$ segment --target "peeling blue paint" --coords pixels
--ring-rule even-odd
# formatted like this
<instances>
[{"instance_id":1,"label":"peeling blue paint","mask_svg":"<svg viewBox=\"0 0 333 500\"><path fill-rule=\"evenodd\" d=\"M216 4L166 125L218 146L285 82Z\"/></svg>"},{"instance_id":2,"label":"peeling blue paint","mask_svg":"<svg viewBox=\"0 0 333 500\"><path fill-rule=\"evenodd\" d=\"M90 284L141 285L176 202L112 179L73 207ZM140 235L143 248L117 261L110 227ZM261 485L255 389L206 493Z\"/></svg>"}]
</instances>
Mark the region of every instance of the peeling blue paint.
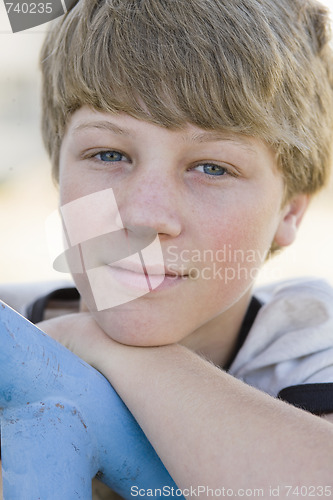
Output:
<instances>
[{"instance_id":1,"label":"peeling blue paint","mask_svg":"<svg viewBox=\"0 0 333 500\"><path fill-rule=\"evenodd\" d=\"M166 487L178 489L142 431L133 417L107 380L97 371L41 331L9 307L0 302L0 410L4 496L4 500L35 500L39 498L53 500L91 499L91 479L97 474L107 484L125 499L131 499L131 485L146 490L162 489Z\"/></svg>"}]
</instances>

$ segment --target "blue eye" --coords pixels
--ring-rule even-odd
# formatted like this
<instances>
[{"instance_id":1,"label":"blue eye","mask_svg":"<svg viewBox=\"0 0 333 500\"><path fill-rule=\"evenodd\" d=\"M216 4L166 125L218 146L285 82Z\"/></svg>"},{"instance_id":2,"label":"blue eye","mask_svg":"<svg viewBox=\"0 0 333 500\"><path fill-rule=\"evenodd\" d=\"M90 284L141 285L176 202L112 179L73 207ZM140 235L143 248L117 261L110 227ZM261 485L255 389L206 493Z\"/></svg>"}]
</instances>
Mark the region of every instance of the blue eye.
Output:
<instances>
[{"instance_id":1,"label":"blue eye","mask_svg":"<svg viewBox=\"0 0 333 500\"><path fill-rule=\"evenodd\" d=\"M221 176L225 175L229 173L227 169L226 168L216 164L206 163L204 163L194 168L202 172L211 176Z\"/></svg>"},{"instance_id":2,"label":"blue eye","mask_svg":"<svg viewBox=\"0 0 333 500\"><path fill-rule=\"evenodd\" d=\"M125 158L123 154L117 151L103 151L94 156L104 162L117 162L121 161Z\"/></svg>"}]
</instances>

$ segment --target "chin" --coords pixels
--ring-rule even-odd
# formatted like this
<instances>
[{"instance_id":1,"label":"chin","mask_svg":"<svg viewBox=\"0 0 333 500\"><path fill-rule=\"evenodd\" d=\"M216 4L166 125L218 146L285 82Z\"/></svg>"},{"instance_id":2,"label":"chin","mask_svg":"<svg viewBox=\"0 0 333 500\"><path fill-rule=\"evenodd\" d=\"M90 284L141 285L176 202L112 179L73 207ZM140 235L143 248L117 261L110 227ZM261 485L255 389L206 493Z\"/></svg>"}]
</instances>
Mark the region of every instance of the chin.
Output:
<instances>
[{"instance_id":1,"label":"chin","mask_svg":"<svg viewBox=\"0 0 333 500\"><path fill-rule=\"evenodd\" d=\"M115 341L124 345L142 347L153 347L166 345L176 343L180 339L171 338L170 332L166 335L165 327L161 328L163 325L160 320L157 324L151 316L147 321L143 316L138 314L136 309L129 311L129 305L126 303L126 308L122 306L103 311L90 311L97 323L107 335Z\"/></svg>"}]
</instances>

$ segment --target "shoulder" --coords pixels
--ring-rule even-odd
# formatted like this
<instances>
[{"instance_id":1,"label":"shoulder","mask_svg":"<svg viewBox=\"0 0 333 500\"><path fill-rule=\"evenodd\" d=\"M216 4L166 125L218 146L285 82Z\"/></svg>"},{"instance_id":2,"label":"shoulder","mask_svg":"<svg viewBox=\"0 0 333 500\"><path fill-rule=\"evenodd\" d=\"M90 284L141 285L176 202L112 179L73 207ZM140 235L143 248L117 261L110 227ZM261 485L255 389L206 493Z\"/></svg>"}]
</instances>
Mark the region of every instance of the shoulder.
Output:
<instances>
[{"instance_id":1,"label":"shoulder","mask_svg":"<svg viewBox=\"0 0 333 500\"><path fill-rule=\"evenodd\" d=\"M326 280L315 278L308 277L310 278L300 278L274 283L256 288L254 293L261 301L267 307L277 302L281 303L285 302L286 303L292 300L295 305L302 307L302 305L311 303L319 305L320 304L325 304L329 309L333 309L333 288Z\"/></svg>"},{"instance_id":2,"label":"shoulder","mask_svg":"<svg viewBox=\"0 0 333 500\"><path fill-rule=\"evenodd\" d=\"M243 346L230 369L231 374L260 389L275 396L283 389L287 387L307 383L314 383L333 382L333 288L323 280L309 278L298 279L277 283L256 289L255 294L263 304L258 314Z\"/></svg>"},{"instance_id":3,"label":"shoulder","mask_svg":"<svg viewBox=\"0 0 333 500\"><path fill-rule=\"evenodd\" d=\"M317 329L318 327L323 326L322 333L328 332L332 326L331 321L333 321L333 289L331 285L324 280L312 278L304 278L285 281L256 289L255 294L263 305L261 313L261 322L271 334L275 331L275 338L278 330L287 333L297 330L304 329L308 332L309 336L312 340L319 340L318 338L314 339L310 334L313 328Z\"/></svg>"}]
</instances>

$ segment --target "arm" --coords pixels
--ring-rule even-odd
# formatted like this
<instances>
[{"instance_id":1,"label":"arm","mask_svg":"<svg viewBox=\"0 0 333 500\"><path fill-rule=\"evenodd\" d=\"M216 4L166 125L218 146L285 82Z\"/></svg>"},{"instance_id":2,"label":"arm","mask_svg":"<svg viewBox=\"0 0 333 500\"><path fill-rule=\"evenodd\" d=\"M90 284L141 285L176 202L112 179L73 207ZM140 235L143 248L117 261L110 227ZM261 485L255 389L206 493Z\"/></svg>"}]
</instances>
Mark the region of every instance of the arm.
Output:
<instances>
[{"instance_id":1,"label":"arm","mask_svg":"<svg viewBox=\"0 0 333 500\"><path fill-rule=\"evenodd\" d=\"M322 417L325 420L329 422L333 423L333 413L329 413L331 414L328 414Z\"/></svg>"},{"instance_id":2,"label":"arm","mask_svg":"<svg viewBox=\"0 0 333 500\"><path fill-rule=\"evenodd\" d=\"M270 485L291 485L324 486L333 484L333 427L327 422L275 399L239 381L184 347L179 345L146 348L125 346L115 342L104 334L89 315L83 314L66 330L71 332L71 338L58 338L71 349L103 373L110 381L136 418L180 489L204 484L212 488L263 488L268 493ZM52 334L46 323L43 329Z\"/></svg>"}]
</instances>

